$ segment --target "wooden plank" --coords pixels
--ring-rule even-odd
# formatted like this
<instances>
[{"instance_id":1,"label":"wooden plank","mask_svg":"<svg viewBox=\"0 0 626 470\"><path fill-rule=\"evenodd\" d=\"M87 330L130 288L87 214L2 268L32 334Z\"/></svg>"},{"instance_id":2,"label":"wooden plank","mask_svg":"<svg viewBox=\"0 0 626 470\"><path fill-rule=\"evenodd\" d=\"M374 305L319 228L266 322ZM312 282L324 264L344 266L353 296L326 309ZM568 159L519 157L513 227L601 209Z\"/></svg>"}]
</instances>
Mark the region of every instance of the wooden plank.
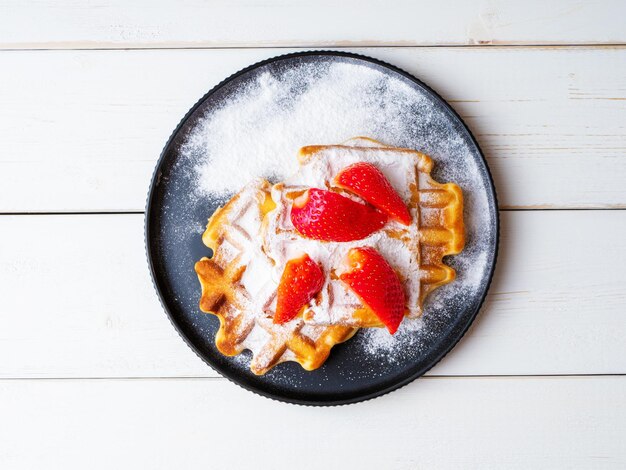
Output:
<instances>
[{"instance_id":1,"label":"wooden plank","mask_svg":"<svg viewBox=\"0 0 626 470\"><path fill-rule=\"evenodd\" d=\"M286 50L217 50L167 51L90 51L0 52L0 69L12 71L0 78L0 196L0 212L59 211L143 211L148 184L158 155L174 127L192 104L218 81L245 66ZM626 207L626 90L626 48L398 48L356 50L398 65L424 79L448 99L472 128L487 156L496 180L502 207Z\"/></svg>"},{"instance_id":2,"label":"wooden plank","mask_svg":"<svg viewBox=\"0 0 626 470\"><path fill-rule=\"evenodd\" d=\"M222 2L196 2L189 0L174 3L142 1L104 0L95 5L91 3L47 0L25 3L18 0L3 0L0 18L0 48L60 48L196 47L327 46L511 44L613 44L626 42L626 35L623 25L624 4L619 0L606 0L602 2L529 0L521 4L512 0L493 2L466 2L462 0L450 0L437 2L411 1L389 2L352 0L337 2L267 0L259 4L241 0Z\"/></svg>"},{"instance_id":3,"label":"wooden plank","mask_svg":"<svg viewBox=\"0 0 626 470\"><path fill-rule=\"evenodd\" d=\"M151 284L144 255L142 215L72 215L68 216L2 216L0 222L3 243L0 247L0 376L5 378L26 377L118 377L217 376L185 346L163 313ZM434 375L584 374L626 374L626 323L623 318L626 301L626 239L626 211L519 211L502 213L501 253L496 277L482 313L462 342L429 374Z\"/></svg>"},{"instance_id":4,"label":"wooden plank","mask_svg":"<svg viewBox=\"0 0 626 470\"><path fill-rule=\"evenodd\" d=\"M204 463L211 468L235 468L310 469L327 468L444 469L527 468L616 469L626 466L626 448L622 443L626 428L626 377L572 377L564 378L425 378L387 396L357 405L323 408L287 405L256 396L224 380L191 379L169 380L0 381L0 412L4 425L0 427L0 466L13 469L54 468L100 468L146 468L157 469L188 468Z\"/></svg>"}]
</instances>

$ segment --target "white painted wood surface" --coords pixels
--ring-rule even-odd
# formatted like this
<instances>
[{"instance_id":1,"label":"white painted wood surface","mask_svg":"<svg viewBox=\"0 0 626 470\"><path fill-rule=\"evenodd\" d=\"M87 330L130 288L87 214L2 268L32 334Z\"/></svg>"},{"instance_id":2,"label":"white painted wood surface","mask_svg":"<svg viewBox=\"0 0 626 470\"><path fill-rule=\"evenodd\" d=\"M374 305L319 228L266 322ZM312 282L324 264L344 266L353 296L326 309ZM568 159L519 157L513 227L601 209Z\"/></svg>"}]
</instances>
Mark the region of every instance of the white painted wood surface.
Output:
<instances>
[{"instance_id":1,"label":"white painted wood surface","mask_svg":"<svg viewBox=\"0 0 626 470\"><path fill-rule=\"evenodd\" d=\"M0 276L5 294L0 297L0 311L9 313L0 316L0 378L158 377L217 376L181 340L162 311L149 278L143 246L143 215L60 215L54 216L0 216L0 229L5 241L0 253ZM502 213L502 257L483 312L461 343L429 375L626 374L624 305L626 301L626 239L626 211L519 211ZM607 245L612 247L611 263L605 259Z\"/></svg>"},{"instance_id":2,"label":"white painted wood surface","mask_svg":"<svg viewBox=\"0 0 626 470\"><path fill-rule=\"evenodd\" d=\"M561 0L557 1L527 0L521 3L511 0L467 2L463 0L421 1L403 0L393 2L348 0L341 1L327 0L267 0L256 2L241 0L155 2L148 0L102 0L97 3L43 0L26 4L20 0L3 0L0 4L0 48L103 48L154 47L313 46L341 45L345 46L449 44L459 45L480 44L533 44L626 43L626 33L623 22L623 2L619 0L585 1Z\"/></svg>"},{"instance_id":3,"label":"white painted wood surface","mask_svg":"<svg viewBox=\"0 0 626 470\"><path fill-rule=\"evenodd\" d=\"M0 469L63 468L294 468L567 468L626 468L626 341L625 210L570 210L626 208L626 4L620 0L383 2L248 0L197 2L0 0L0 317ZM153 291L144 257L142 213L143 208L150 175L163 144L187 109L210 88L230 74L258 60L303 48L342 47L391 62L425 80L453 105L477 136L494 174L503 210L501 249L496 277L482 312L462 342L427 376L388 396L361 404L328 409L291 406L258 397L218 377L184 345L166 318ZM55 215L6 215L46 211Z\"/></svg>"},{"instance_id":4,"label":"white painted wood surface","mask_svg":"<svg viewBox=\"0 0 626 470\"><path fill-rule=\"evenodd\" d=\"M366 469L503 469L553 468L624 469L623 437L626 432L626 377L566 378L428 378L415 382L391 395L356 405L328 408L313 408L281 404L253 395L221 379L138 380L0 381L0 414L4 420L0 430L0 457L10 469L49 468L139 468L162 469L202 467L213 469L308 469L331 468Z\"/></svg>"},{"instance_id":5,"label":"white painted wood surface","mask_svg":"<svg viewBox=\"0 0 626 470\"><path fill-rule=\"evenodd\" d=\"M244 50L74 51L0 51L0 69L11 72L0 77L0 142L0 212L45 211L143 211L148 184L156 161L169 135L194 102L222 79L249 64L287 50ZM352 50L391 62L422 78L448 99L473 130L486 155L495 178L502 207L550 208L595 207L626 207L626 48L578 48L401 48Z\"/></svg>"}]
</instances>

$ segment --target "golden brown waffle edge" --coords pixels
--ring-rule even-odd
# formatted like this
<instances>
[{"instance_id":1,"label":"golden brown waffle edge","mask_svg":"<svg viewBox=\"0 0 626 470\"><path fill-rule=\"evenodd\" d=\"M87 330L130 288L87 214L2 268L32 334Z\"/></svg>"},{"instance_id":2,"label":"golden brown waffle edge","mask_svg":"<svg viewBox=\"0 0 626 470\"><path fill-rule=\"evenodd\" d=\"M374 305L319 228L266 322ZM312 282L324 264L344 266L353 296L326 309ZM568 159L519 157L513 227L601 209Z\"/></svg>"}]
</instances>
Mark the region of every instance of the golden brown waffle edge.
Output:
<instances>
[{"instance_id":1,"label":"golden brown waffle edge","mask_svg":"<svg viewBox=\"0 0 626 470\"><path fill-rule=\"evenodd\" d=\"M399 158L405 157L407 152L416 157L417 163L416 187L412 189L413 196L409 206L416 209L418 219L420 283L419 308L421 312L426 297L433 290L454 280L456 276L456 271L442 261L445 256L461 253L465 243L465 234L463 218L463 197L461 188L454 183L439 183L431 177L433 162L429 156L412 149L395 147L391 147L368 137L356 137L346 141L339 145L315 145L302 147L298 155L299 164L305 164L318 153L330 147L338 148L343 147L366 150L376 148L398 153ZM353 317L356 321L351 326L364 327L380 327L384 326L367 306L363 305L355 310Z\"/></svg>"},{"instance_id":2,"label":"golden brown waffle edge","mask_svg":"<svg viewBox=\"0 0 626 470\"><path fill-rule=\"evenodd\" d=\"M254 328L265 328L270 338L260 351L255 351L250 367L255 374L262 375L281 362L288 361L298 362L306 370L316 369L324 363L334 345L350 339L358 329L351 325L310 326L298 319L285 336L281 326L274 326L270 318L256 321L246 314L246 293L240 281L247 267L241 260L241 251L233 256L226 256L225 244L243 250L231 236L238 231L229 217L240 201L243 190L213 214L202 237L203 243L213 250L213 258L204 257L194 265L202 288L199 306L203 312L214 314L219 318L220 324L215 340L218 350L225 355L232 356L239 354L245 349L244 341ZM450 282L455 279L455 271L442 261L445 256L460 253L465 243L463 219L463 196L460 188L454 183L438 183L429 176L433 165L431 158L414 150L389 147L372 139L357 137L341 144L353 148L381 148L389 151L410 152L417 157L417 176L412 198L419 218L420 307L428 294L435 288ZM261 219L274 207L270 194L271 185L263 180L258 183L256 202ZM358 327L379 327L383 326L369 309L364 306L355 311L354 315L359 318ZM301 148L298 157L303 164L318 151L329 146L309 146Z\"/></svg>"},{"instance_id":3,"label":"golden brown waffle edge","mask_svg":"<svg viewBox=\"0 0 626 470\"><path fill-rule=\"evenodd\" d=\"M262 314L247 311L249 295L241 282L246 266L242 261L242 252L245 248L245 239L252 234L245 234L229 216L237 217L245 204L243 190L216 211L209 220L202 238L205 245L213 250L212 258L203 257L194 265L202 290L199 306L202 311L217 316L221 322L214 341L218 349L225 356L234 356L246 349L244 342L256 327L267 331L267 340L253 356L250 366L252 372L258 375L264 374L277 364L287 361L296 361L306 370L318 369L326 360L333 346L351 338L358 329L345 326L307 326L301 319L291 322L286 326L274 325L271 318L263 318ZM243 210L258 210L261 217L273 208L269 194L270 185L265 181L258 181L256 191L256 197L249 203L257 207L248 206Z\"/></svg>"}]
</instances>

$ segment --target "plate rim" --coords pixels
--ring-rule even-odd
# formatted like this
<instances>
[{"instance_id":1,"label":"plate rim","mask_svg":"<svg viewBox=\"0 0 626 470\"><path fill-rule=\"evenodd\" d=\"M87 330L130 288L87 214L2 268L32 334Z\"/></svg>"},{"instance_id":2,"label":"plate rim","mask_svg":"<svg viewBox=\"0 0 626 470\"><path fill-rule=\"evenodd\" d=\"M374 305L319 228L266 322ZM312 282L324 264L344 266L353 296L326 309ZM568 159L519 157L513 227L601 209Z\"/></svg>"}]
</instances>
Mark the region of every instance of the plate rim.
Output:
<instances>
[{"instance_id":1,"label":"plate rim","mask_svg":"<svg viewBox=\"0 0 626 470\"><path fill-rule=\"evenodd\" d=\"M232 74L221 81L204 94L186 113L171 133L162 150L153 170L146 199L144 218L144 242L146 259L150 272L152 284L163 310L178 334L192 351L206 364L221 376L240 387L257 395L284 403L308 406L338 406L362 402L388 394L401 388L423 376L436 365L454 348L465 335L483 307L488 292L492 283L498 258L500 237L500 216L496 189L492 174L484 154L472 132L462 118L442 96L421 80L402 69L385 61L357 53L331 50L306 50L277 55L254 63ZM370 63L390 70L402 76L422 88L441 103L444 109L461 124L461 128L475 147L484 164L486 171L488 185L487 190L495 208L493 259L488 271L488 278L479 303L454 340L425 368L383 389L349 398L322 400L301 399L284 396L266 391L247 384L233 376L217 368L195 345L182 330L169 307L156 270L151 243L154 229L151 225L153 200L161 177L160 170L167 154L177 134L197 109L211 96L225 85L252 70L278 61L309 56L338 57L349 58Z\"/></svg>"}]
</instances>

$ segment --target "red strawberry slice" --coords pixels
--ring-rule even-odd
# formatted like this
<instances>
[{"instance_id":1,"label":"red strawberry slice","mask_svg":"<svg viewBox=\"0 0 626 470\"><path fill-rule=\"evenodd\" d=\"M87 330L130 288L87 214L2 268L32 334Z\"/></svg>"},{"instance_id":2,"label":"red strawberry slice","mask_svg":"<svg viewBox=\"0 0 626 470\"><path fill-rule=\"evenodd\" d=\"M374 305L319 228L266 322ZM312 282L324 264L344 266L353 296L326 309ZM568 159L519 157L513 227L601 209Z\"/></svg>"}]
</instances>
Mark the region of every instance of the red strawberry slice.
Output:
<instances>
[{"instance_id":1,"label":"red strawberry slice","mask_svg":"<svg viewBox=\"0 0 626 470\"><path fill-rule=\"evenodd\" d=\"M291 212L291 221L298 232L305 237L318 240L344 242L362 239L383 227L387 221L387 216L373 207L352 200L339 194L330 191L313 188L308 190L302 195L294 200Z\"/></svg>"},{"instance_id":2,"label":"red strawberry slice","mask_svg":"<svg viewBox=\"0 0 626 470\"><path fill-rule=\"evenodd\" d=\"M311 259L306 253L303 256L289 260L286 265L280 280L277 292L277 305L276 312L273 319L273 323L280 324L290 321L298 315L304 306L308 304L313 297L322 287L324 283L324 276L322 271L318 264Z\"/></svg>"},{"instance_id":3,"label":"red strawberry slice","mask_svg":"<svg viewBox=\"0 0 626 470\"><path fill-rule=\"evenodd\" d=\"M358 247L350 249L347 256L348 270L340 274L340 279L349 286L366 305L375 313L391 334L396 332L403 318L405 309L405 297L403 288L396 273L379 252L371 247Z\"/></svg>"},{"instance_id":4,"label":"red strawberry slice","mask_svg":"<svg viewBox=\"0 0 626 470\"><path fill-rule=\"evenodd\" d=\"M370 163L362 162L358 162L343 169L335 178L335 183L340 187L352 192L387 214L392 218L406 225L411 224L411 216L407 207L380 170Z\"/></svg>"}]
</instances>

